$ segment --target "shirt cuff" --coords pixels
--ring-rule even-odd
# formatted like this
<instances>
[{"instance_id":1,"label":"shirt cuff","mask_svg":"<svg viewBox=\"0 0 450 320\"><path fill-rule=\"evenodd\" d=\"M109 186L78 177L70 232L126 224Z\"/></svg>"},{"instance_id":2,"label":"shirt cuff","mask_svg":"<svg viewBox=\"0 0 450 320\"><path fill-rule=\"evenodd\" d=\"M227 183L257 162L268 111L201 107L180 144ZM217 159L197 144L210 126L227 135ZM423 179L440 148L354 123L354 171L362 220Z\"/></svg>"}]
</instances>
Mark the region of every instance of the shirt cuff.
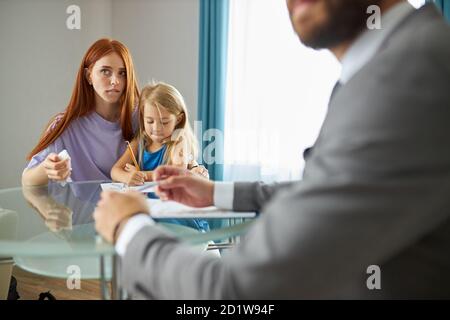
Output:
<instances>
[{"instance_id":1,"label":"shirt cuff","mask_svg":"<svg viewBox=\"0 0 450 320\"><path fill-rule=\"evenodd\" d=\"M115 246L116 252L122 257L125 255L126 249L129 243L134 237L143 227L155 224L154 220L147 214L139 214L132 217L128 220L119 236Z\"/></svg>"},{"instance_id":2,"label":"shirt cuff","mask_svg":"<svg viewBox=\"0 0 450 320\"><path fill-rule=\"evenodd\" d=\"M234 183L230 182L215 182L214 185L214 205L217 207L222 209L233 210L234 190Z\"/></svg>"}]
</instances>

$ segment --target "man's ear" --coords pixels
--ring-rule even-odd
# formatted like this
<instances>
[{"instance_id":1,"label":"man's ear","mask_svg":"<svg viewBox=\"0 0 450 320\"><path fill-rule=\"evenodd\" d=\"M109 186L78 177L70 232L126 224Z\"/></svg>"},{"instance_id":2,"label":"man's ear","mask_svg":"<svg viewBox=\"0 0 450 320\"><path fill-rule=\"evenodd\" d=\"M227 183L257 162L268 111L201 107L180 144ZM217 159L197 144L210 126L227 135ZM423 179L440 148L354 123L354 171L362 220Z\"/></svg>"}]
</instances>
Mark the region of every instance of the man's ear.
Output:
<instances>
[{"instance_id":1,"label":"man's ear","mask_svg":"<svg viewBox=\"0 0 450 320\"><path fill-rule=\"evenodd\" d=\"M87 68L84 69L84 74L86 79L90 85L92 85L91 74L90 70Z\"/></svg>"}]
</instances>

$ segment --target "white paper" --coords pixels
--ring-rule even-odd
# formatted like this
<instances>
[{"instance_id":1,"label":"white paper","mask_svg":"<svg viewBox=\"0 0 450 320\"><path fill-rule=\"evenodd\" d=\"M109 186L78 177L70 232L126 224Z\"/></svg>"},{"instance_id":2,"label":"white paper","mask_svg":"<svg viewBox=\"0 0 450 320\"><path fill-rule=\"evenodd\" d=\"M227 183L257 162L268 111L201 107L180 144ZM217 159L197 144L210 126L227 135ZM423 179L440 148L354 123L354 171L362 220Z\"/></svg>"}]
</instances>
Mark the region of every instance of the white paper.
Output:
<instances>
[{"instance_id":1,"label":"white paper","mask_svg":"<svg viewBox=\"0 0 450 320\"><path fill-rule=\"evenodd\" d=\"M202 208L196 208L188 206L178 203L174 201L164 201L157 199L147 199L151 214L150 215L154 218L224 218L252 218L256 216L256 212L236 212L227 210L223 210L213 206Z\"/></svg>"},{"instance_id":2,"label":"white paper","mask_svg":"<svg viewBox=\"0 0 450 320\"><path fill-rule=\"evenodd\" d=\"M70 172L72 170L71 163L71 158L67 150L65 149L58 154L58 158L59 156L60 160L64 160L69 159L69 168ZM60 184L64 187L65 186L67 182L72 182L70 175L69 176L69 177L65 179L67 180L61 181L60 180Z\"/></svg>"},{"instance_id":3,"label":"white paper","mask_svg":"<svg viewBox=\"0 0 450 320\"><path fill-rule=\"evenodd\" d=\"M139 192L144 193L154 192L154 187L159 183L157 182L145 182L143 185L139 186L127 186L126 184L122 183L103 183L102 182L101 187L103 191L117 191L122 192L134 190Z\"/></svg>"}]
</instances>

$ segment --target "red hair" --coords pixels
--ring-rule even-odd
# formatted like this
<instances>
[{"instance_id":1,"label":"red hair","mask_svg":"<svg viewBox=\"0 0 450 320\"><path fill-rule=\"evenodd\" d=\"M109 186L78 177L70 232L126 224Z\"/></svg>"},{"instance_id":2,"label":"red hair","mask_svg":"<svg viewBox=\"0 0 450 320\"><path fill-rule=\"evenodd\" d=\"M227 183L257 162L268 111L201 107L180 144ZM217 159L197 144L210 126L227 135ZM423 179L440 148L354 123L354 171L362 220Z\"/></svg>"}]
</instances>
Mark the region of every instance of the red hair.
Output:
<instances>
[{"instance_id":1,"label":"red hair","mask_svg":"<svg viewBox=\"0 0 450 320\"><path fill-rule=\"evenodd\" d=\"M51 128L48 126L41 136L39 142L29 154L26 159L30 160L33 156L46 148L58 138L70 124L73 120L86 115L95 109L94 89L88 82L85 75L85 68L91 70L96 61L113 52L118 54L122 59L125 65L126 71L126 83L125 90L119 101L121 108L121 114L120 119L122 131L122 135L125 140L131 141L133 137L132 118L133 110L139 98L139 91L130 52L123 44L116 40L108 39L104 38L97 41L88 49L83 58L77 74L76 80L70 101L66 109L63 113L56 116L50 121L50 124L54 122L54 127ZM57 117L60 120L54 121Z\"/></svg>"}]
</instances>

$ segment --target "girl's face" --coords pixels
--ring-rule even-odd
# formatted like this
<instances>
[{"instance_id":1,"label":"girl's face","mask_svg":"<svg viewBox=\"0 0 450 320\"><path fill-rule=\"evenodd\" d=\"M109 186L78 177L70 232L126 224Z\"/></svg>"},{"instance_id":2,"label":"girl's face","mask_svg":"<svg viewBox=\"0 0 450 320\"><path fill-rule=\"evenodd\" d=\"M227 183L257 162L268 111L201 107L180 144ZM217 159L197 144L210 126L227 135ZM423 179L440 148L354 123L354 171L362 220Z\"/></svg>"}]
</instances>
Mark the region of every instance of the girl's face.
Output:
<instances>
[{"instance_id":1,"label":"girl's face","mask_svg":"<svg viewBox=\"0 0 450 320\"><path fill-rule=\"evenodd\" d=\"M167 139L170 139L173 132L180 119L179 119L173 114L169 112L164 108L160 106L156 107L155 105L146 103L144 107L144 128L146 133L150 138L154 142L161 143Z\"/></svg>"},{"instance_id":2,"label":"girl's face","mask_svg":"<svg viewBox=\"0 0 450 320\"><path fill-rule=\"evenodd\" d=\"M126 86L126 69L123 60L117 53L113 52L96 61L91 71L87 75L88 80L94 88L97 98L101 98L105 102L112 104L118 102Z\"/></svg>"}]
</instances>

